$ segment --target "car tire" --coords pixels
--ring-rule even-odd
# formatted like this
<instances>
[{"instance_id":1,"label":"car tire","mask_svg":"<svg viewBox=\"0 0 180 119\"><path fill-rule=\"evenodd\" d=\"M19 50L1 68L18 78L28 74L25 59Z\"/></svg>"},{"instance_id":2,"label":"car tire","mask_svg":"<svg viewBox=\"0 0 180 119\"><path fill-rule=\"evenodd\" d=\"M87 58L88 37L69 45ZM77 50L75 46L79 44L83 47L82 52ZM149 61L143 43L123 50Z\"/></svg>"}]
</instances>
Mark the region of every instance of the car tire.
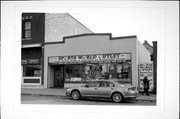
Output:
<instances>
[{"instance_id":1,"label":"car tire","mask_svg":"<svg viewBox=\"0 0 180 119\"><path fill-rule=\"evenodd\" d=\"M120 93L114 93L112 96L113 101L117 103L124 101L123 100L123 95Z\"/></svg>"},{"instance_id":2,"label":"car tire","mask_svg":"<svg viewBox=\"0 0 180 119\"><path fill-rule=\"evenodd\" d=\"M77 90L73 90L75 91L72 91L71 95L72 99L76 100L80 99L81 96L79 91Z\"/></svg>"}]
</instances>

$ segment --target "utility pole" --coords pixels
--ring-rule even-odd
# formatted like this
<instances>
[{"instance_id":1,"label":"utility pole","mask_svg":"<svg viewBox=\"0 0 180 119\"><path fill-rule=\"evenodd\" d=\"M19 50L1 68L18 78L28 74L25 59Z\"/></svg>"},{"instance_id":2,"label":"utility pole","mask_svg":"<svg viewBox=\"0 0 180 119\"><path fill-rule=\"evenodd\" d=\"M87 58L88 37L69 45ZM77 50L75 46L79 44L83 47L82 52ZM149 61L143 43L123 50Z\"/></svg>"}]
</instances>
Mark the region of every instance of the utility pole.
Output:
<instances>
[{"instance_id":1,"label":"utility pole","mask_svg":"<svg viewBox=\"0 0 180 119\"><path fill-rule=\"evenodd\" d=\"M154 92L156 95L157 91L157 41L153 41L152 44L153 42L153 56L152 54L153 60L153 72L154 86Z\"/></svg>"}]
</instances>

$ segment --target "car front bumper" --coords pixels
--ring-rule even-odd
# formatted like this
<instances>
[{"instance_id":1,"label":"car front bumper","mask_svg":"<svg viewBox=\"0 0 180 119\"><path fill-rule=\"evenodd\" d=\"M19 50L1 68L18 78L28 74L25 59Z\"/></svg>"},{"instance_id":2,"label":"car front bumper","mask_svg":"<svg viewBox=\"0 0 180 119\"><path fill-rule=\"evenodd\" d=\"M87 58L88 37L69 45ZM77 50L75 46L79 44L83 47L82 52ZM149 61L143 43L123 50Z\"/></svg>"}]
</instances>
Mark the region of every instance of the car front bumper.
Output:
<instances>
[{"instance_id":1,"label":"car front bumper","mask_svg":"<svg viewBox=\"0 0 180 119\"><path fill-rule=\"evenodd\" d=\"M71 96L71 92L72 90L71 89L67 89L66 91L66 95L67 97Z\"/></svg>"}]
</instances>

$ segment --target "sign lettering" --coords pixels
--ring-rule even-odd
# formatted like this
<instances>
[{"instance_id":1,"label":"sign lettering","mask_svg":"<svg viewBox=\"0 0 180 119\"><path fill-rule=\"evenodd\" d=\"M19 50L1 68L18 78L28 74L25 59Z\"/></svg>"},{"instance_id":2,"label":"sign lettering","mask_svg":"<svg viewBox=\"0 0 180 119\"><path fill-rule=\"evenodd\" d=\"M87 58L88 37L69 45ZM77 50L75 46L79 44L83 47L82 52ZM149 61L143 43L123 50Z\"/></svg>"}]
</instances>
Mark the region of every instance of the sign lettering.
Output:
<instances>
[{"instance_id":1,"label":"sign lettering","mask_svg":"<svg viewBox=\"0 0 180 119\"><path fill-rule=\"evenodd\" d=\"M140 81L139 79L140 90L143 91L144 83L143 85L143 80L145 76L147 76L149 81L149 85L150 89L148 90L152 91L154 87L153 84L153 64L151 63L146 63L144 64L139 64L139 77Z\"/></svg>"},{"instance_id":2,"label":"sign lettering","mask_svg":"<svg viewBox=\"0 0 180 119\"><path fill-rule=\"evenodd\" d=\"M53 57L49 57L49 63L67 64L73 64L87 62L91 63L104 62L109 62L113 61L111 62L126 60L131 60L131 58L130 54L122 54L118 53L114 53L112 54L103 54L93 55L89 55L73 56L62 56L56 57L58 56Z\"/></svg>"}]
</instances>

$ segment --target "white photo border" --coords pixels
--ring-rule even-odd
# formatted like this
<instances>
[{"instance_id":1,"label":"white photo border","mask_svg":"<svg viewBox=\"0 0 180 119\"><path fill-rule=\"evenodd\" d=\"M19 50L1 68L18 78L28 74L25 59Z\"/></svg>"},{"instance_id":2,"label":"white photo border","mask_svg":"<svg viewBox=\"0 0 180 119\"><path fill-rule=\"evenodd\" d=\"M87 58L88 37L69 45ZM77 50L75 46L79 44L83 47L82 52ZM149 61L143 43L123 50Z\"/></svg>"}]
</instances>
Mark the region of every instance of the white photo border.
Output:
<instances>
[{"instance_id":1,"label":"white photo border","mask_svg":"<svg viewBox=\"0 0 180 119\"><path fill-rule=\"evenodd\" d=\"M173 17L177 18L175 9L177 9L176 2L168 3L170 2L151 2L147 1L139 2L120 2L116 1L112 2L104 1L98 2L94 1L90 2L84 2L80 1L72 2L73 1L65 2L52 2L46 1L42 2L38 1L31 2L3 2L2 6L3 6L2 14L3 18L1 23L3 27L2 32L2 44L1 48L2 52L2 82L2 91L7 91L2 93L2 116L7 117L13 117L19 119L29 118L48 119L53 117L53 119L64 118L88 118L86 119L98 117L99 118L120 118L121 116L125 118L142 118L150 116L150 118L155 118L159 117L164 118L175 116L177 115L172 115L178 112L178 108L173 106L178 105L178 97L175 95L179 92L175 90L178 83L178 72L177 66L171 66L168 62L172 62L170 58L175 58L177 53L178 45L178 34L177 30L176 25L179 26L176 19L169 19L168 15L169 16L173 10L175 12ZM158 60L157 71L158 69L157 78L157 99L156 106L113 106L83 105L49 105L21 104L21 49L21 13L32 12L39 13L37 12L48 13L68 13L72 10L89 9L108 9L119 8L117 9L126 8L137 8L137 7L142 9L151 8L156 8L164 10L164 32L164 39L158 41ZM171 97L173 97L172 105L166 104L171 100L167 99L173 90L174 90L175 94ZM173 72L168 70L169 66L171 68L177 69ZM175 80L170 83L171 82L167 79L172 77ZM173 60L173 63L179 64L179 61ZM176 39L170 42L170 38ZM173 50L175 54L169 54ZM174 76L169 76L168 72L172 75ZM8 10L6 14L4 10ZM170 112L174 109L177 109L172 112ZM172 28L171 26L175 26ZM173 31L169 31L173 29ZM8 74L11 73L12 75Z\"/></svg>"}]
</instances>

